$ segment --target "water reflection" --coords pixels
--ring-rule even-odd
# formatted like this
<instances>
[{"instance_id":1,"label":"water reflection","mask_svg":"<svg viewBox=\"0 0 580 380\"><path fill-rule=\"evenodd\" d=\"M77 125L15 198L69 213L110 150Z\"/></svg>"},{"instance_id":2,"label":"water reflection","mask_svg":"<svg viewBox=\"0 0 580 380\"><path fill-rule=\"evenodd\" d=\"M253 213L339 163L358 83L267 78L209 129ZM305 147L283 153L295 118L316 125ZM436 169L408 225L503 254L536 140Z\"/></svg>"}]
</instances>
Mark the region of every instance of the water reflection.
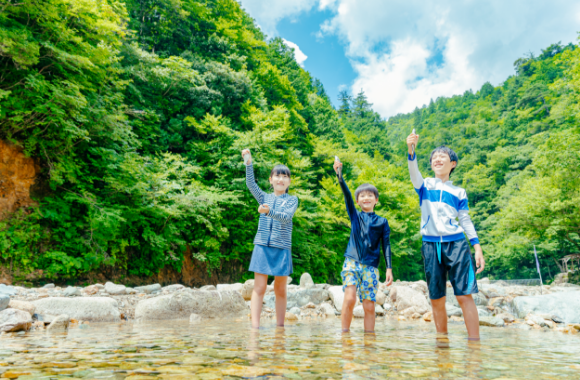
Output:
<instances>
[{"instance_id":1,"label":"water reflection","mask_svg":"<svg viewBox=\"0 0 580 380\"><path fill-rule=\"evenodd\" d=\"M413 378L526 379L575 378L580 370L580 340L578 336L511 329L481 328L482 342L467 341L463 326L450 326L449 335L436 335L432 323L377 320L376 334L364 334L362 322L355 320L350 333L341 333L340 320L298 322L281 328L272 323L259 330L251 330L247 321L213 321L191 325L186 322L167 321L154 324L92 324L85 328L72 327L67 334L47 334L44 330L24 334L7 334L0 337L0 377L27 379L231 379L243 377L306 379Z\"/></svg>"}]
</instances>

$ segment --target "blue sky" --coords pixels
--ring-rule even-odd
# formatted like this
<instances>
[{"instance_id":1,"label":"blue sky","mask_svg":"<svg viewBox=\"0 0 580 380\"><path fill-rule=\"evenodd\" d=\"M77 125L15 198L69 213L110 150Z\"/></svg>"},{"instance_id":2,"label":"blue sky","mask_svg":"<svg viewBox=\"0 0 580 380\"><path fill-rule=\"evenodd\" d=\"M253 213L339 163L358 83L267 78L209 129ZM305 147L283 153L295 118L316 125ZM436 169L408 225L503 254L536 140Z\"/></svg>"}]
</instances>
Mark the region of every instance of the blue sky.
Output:
<instances>
[{"instance_id":1,"label":"blue sky","mask_svg":"<svg viewBox=\"0 0 580 380\"><path fill-rule=\"evenodd\" d=\"M296 58L313 76L321 80L333 102L337 105L337 95L343 88L354 95L363 89L376 111L386 118L401 112L409 112L438 97L460 94L470 89L477 91L487 80L496 86L513 73L513 61L529 52L537 53L554 42L576 43L580 26L580 2L568 0L462 0L440 0L436 1L416 0L240 0L241 4L268 36L280 36L297 47Z\"/></svg>"}]
</instances>

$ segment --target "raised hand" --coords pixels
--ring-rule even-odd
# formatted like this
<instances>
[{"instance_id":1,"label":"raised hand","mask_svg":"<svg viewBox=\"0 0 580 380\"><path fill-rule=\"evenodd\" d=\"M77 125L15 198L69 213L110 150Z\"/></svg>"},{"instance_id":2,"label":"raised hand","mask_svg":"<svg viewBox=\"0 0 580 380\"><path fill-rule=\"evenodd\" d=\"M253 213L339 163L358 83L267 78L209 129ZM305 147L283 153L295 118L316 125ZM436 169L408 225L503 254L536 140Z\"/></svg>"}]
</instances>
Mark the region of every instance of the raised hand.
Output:
<instances>
[{"instance_id":1,"label":"raised hand","mask_svg":"<svg viewBox=\"0 0 580 380\"><path fill-rule=\"evenodd\" d=\"M242 150L241 154L243 159L244 159L244 155L249 154L250 154L250 150L249 149L246 149ZM251 157L247 164L248 165L252 164Z\"/></svg>"},{"instance_id":2,"label":"raised hand","mask_svg":"<svg viewBox=\"0 0 580 380\"><path fill-rule=\"evenodd\" d=\"M258 209L258 212L262 214L266 214L269 213L270 209L268 204L262 204L264 205L260 205Z\"/></svg>"},{"instance_id":3,"label":"raised hand","mask_svg":"<svg viewBox=\"0 0 580 380\"><path fill-rule=\"evenodd\" d=\"M412 133L407 137L406 142L408 146L408 151L411 156L413 153L413 145L416 150L419 138L419 135Z\"/></svg>"},{"instance_id":4,"label":"raised hand","mask_svg":"<svg viewBox=\"0 0 580 380\"><path fill-rule=\"evenodd\" d=\"M339 168L341 169L343 165L340 161L336 161L335 159L333 167L337 175L341 173L339 173Z\"/></svg>"}]
</instances>

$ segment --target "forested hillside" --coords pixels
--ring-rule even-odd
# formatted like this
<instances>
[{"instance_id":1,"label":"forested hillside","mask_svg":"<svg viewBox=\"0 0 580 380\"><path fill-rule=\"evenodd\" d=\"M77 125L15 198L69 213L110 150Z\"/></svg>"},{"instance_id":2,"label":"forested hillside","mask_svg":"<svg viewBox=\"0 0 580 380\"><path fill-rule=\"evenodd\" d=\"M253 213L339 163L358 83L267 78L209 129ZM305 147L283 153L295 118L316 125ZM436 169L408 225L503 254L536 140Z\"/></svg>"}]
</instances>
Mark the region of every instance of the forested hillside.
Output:
<instances>
[{"instance_id":1,"label":"forested hillside","mask_svg":"<svg viewBox=\"0 0 580 380\"><path fill-rule=\"evenodd\" d=\"M467 188L472 215L480 234L489 268L483 275L501 278L533 277L532 245L536 244L545 269L555 276L555 258L580 250L580 136L579 132L580 50L572 46L551 45L539 56L520 59L515 63L516 73L499 86L484 85L479 91L437 100L410 114L381 119L362 93L352 98L343 93L339 109L335 111L321 84L295 62L293 52L279 38L267 39L235 0L171 1L25 0L7 3L0 9L0 138L21 147L42 166L33 194L38 205L4 216L0 224L0 266L11 269L17 281L32 271L43 270L43 280L76 281L91 272L112 268L128 276L146 278L167 265L179 270L186 254L203 263L213 276L227 270L239 281L251 276L247 269L258 219L257 204L245 187L241 148L251 148L260 187L267 189L269 172L276 163L286 163L293 172L290 193L298 196L301 204L294 218L293 255L296 278L306 270L319 282L339 283L342 257L350 232L342 195L332 172L333 155L338 155L345 164L345 176L351 189L367 181L376 185L380 193L379 214L388 217L392 230L395 278L406 280L423 278L420 248L418 200L408 178L404 138L414 127L422 137L417 150L424 175L428 175L428 154L436 145L447 144L458 152L461 163L451 179Z\"/></svg>"}]
</instances>

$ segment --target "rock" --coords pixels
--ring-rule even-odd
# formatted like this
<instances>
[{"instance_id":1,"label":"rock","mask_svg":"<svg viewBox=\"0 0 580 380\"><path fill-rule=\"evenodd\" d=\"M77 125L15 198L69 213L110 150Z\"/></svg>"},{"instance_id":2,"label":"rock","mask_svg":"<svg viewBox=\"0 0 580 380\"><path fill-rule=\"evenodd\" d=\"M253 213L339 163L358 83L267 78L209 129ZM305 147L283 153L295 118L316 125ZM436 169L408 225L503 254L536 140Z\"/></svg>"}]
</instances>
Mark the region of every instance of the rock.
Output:
<instances>
[{"instance_id":1,"label":"rock","mask_svg":"<svg viewBox=\"0 0 580 380\"><path fill-rule=\"evenodd\" d=\"M462 317L456 316L452 316L448 319L452 322L459 322L463 323L464 322L464 318Z\"/></svg>"},{"instance_id":2,"label":"rock","mask_svg":"<svg viewBox=\"0 0 580 380\"><path fill-rule=\"evenodd\" d=\"M378 291L376 294L376 302L378 305L382 305L386 302L387 298L387 296L382 291Z\"/></svg>"},{"instance_id":3,"label":"rock","mask_svg":"<svg viewBox=\"0 0 580 380\"><path fill-rule=\"evenodd\" d=\"M117 285L111 282L107 282L105 285L105 292L111 295L122 295L126 294L126 287L123 285Z\"/></svg>"},{"instance_id":4,"label":"rock","mask_svg":"<svg viewBox=\"0 0 580 380\"><path fill-rule=\"evenodd\" d=\"M134 289L138 292L149 294L153 293L157 291L160 291L162 288L160 284L156 283L156 284L147 285L145 286L135 287Z\"/></svg>"},{"instance_id":5,"label":"rock","mask_svg":"<svg viewBox=\"0 0 580 380\"><path fill-rule=\"evenodd\" d=\"M301 308L309 303L313 303L315 305L319 305L326 301L330 298L329 292L327 290L316 288L311 288L307 289L302 289L292 293L287 293L287 309L290 309L294 307L298 307ZM264 303L267 307L271 308L275 308L275 294L267 294L264 298Z\"/></svg>"},{"instance_id":6,"label":"rock","mask_svg":"<svg viewBox=\"0 0 580 380\"><path fill-rule=\"evenodd\" d=\"M486 317L491 316L491 314L486 308L478 307L477 309L478 311L478 315L481 317L485 316Z\"/></svg>"},{"instance_id":7,"label":"rock","mask_svg":"<svg viewBox=\"0 0 580 380\"><path fill-rule=\"evenodd\" d=\"M193 313L190 315L189 322L192 324L200 322L202 319L201 315L194 313Z\"/></svg>"},{"instance_id":8,"label":"rock","mask_svg":"<svg viewBox=\"0 0 580 380\"><path fill-rule=\"evenodd\" d=\"M523 318L531 313L537 314L539 313L552 315L567 323L580 323L580 291L567 291L544 295L532 296L526 296L516 297L513 302L513 308L519 318Z\"/></svg>"},{"instance_id":9,"label":"rock","mask_svg":"<svg viewBox=\"0 0 580 380\"><path fill-rule=\"evenodd\" d=\"M175 293L142 300L138 303L135 312L135 319L139 321L164 320L185 319L190 318L192 313L198 314L203 318L223 318L240 316L248 311L247 307L240 293L233 291L181 291Z\"/></svg>"},{"instance_id":10,"label":"rock","mask_svg":"<svg viewBox=\"0 0 580 380\"><path fill-rule=\"evenodd\" d=\"M35 306L31 302L15 300L10 300L10 302L8 306L10 308L21 310L27 312L32 315L35 313Z\"/></svg>"},{"instance_id":11,"label":"rock","mask_svg":"<svg viewBox=\"0 0 580 380\"><path fill-rule=\"evenodd\" d=\"M506 300L505 297L494 297L496 298L491 298L488 302L488 306L496 307L500 307L506 304Z\"/></svg>"},{"instance_id":12,"label":"rock","mask_svg":"<svg viewBox=\"0 0 580 380\"><path fill-rule=\"evenodd\" d=\"M136 294L139 292L133 288L127 287L126 288L126 293L129 294Z\"/></svg>"},{"instance_id":13,"label":"rock","mask_svg":"<svg viewBox=\"0 0 580 380\"><path fill-rule=\"evenodd\" d=\"M7 286L4 284L0 284L0 295L15 296L17 293L16 289L12 286Z\"/></svg>"},{"instance_id":14,"label":"rock","mask_svg":"<svg viewBox=\"0 0 580 380\"><path fill-rule=\"evenodd\" d=\"M485 295L481 292L477 293L471 294L477 306L486 306L488 305L488 301ZM446 293L446 303L450 303L459 308L459 304L455 295L454 294L453 288L448 287Z\"/></svg>"},{"instance_id":15,"label":"rock","mask_svg":"<svg viewBox=\"0 0 580 380\"><path fill-rule=\"evenodd\" d=\"M48 331L55 332L63 332L68 330L69 322L70 324L70 319L68 315L64 314L56 317L52 321L47 328Z\"/></svg>"},{"instance_id":16,"label":"rock","mask_svg":"<svg viewBox=\"0 0 580 380\"><path fill-rule=\"evenodd\" d=\"M391 288L390 295L391 300L399 312L403 311L408 308L414 307L416 312L422 315L429 311L430 306L426 298L423 293L413 289L407 287L399 286Z\"/></svg>"},{"instance_id":17,"label":"rock","mask_svg":"<svg viewBox=\"0 0 580 380\"><path fill-rule=\"evenodd\" d=\"M1 311L7 308L10 302L10 296L4 294L0 294L0 311Z\"/></svg>"},{"instance_id":18,"label":"rock","mask_svg":"<svg viewBox=\"0 0 580 380\"><path fill-rule=\"evenodd\" d=\"M39 320L46 322L50 322L56 317L63 314L67 314L71 318L78 320L97 322L120 322L120 314L117 301L108 297L85 297L75 298L51 297L41 299L33 302L36 308L36 314L40 316Z\"/></svg>"},{"instance_id":19,"label":"rock","mask_svg":"<svg viewBox=\"0 0 580 380\"><path fill-rule=\"evenodd\" d=\"M360 306L356 306L353 311L353 316L356 318L364 318L364 309L362 305L358 305Z\"/></svg>"},{"instance_id":20,"label":"rock","mask_svg":"<svg viewBox=\"0 0 580 380\"><path fill-rule=\"evenodd\" d=\"M515 318L512 314L506 312L496 315L496 317L501 319L505 322L508 323L513 323L515 320Z\"/></svg>"},{"instance_id":21,"label":"rock","mask_svg":"<svg viewBox=\"0 0 580 380\"><path fill-rule=\"evenodd\" d=\"M333 306L326 302L325 302L320 305L320 307L321 309L324 314L325 315L329 317L334 316L335 316L335 310Z\"/></svg>"},{"instance_id":22,"label":"rock","mask_svg":"<svg viewBox=\"0 0 580 380\"><path fill-rule=\"evenodd\" d=\"M519 329L526 330L531 330L531 326L527 325L529 324L522 323L524 324L520 324L516 327Z\"/></svg>"},{"instance_id":23,"label":"rock","mask_svg":"<svg viewBox=\"0 0 580 380\"><path fill-rule=\"evenodd\" d=\"M32 325L33 322L30 314L24 311L16 309L8 308L0 312L0 332L7 332L28 331Z\"/></svg>"},{"instance_id":24,"label":"rock","mask_svg":"<svg viewBox=\"0 0 580 380\"><path fill-rule=\"evenodd\" d=\"M240 292L241 294L244 285L240 283L237 283L233 284L218 284L216 288L219 291L225 291L227 290Z\"/></svg>"},{"instance_id":25,"label":"rock","mask_svg":"<svg viewBox=\"0 0 580 380\"><path fill-rule=\"evenodd\" d=\"M336 310L340 312L342 309L343 304L344 300L344 293L342 289L342 286L331 286L328 290L331 299Z\"/></svg>"},{"instance_id":26,"label":"rock","mask_svg":"<svg viewBox=\"0 0 580 380\"><path fill-rule=\"evenodd\" d=\"M555 327L555 323L551 320L545 320L545 323L548 328L553 329Z\"/></svg>"},{"instance_id":27,"label":"rock","mask_svg":"<svg viewBox=\"0 0 580 380\"><path fill-rule=\"evenodd\" d=\"M242 293L242 297L246 300L251 300L252 293L254 288L254 280L247 280L243 285L241 295Z\"/></svg>"},{"instance_id":28,"label":"rock","mask_svg":"<svg viewBox=\"0 0 580 380\"><path fill-rule=\"evenodd\" d=\"M482 326L501 327L503 327L505 324L503 319L496 317L484 316L480 316L479 320L479 324Z\"/></svg>"},{"instance_id":29,"label":"rock","mask_svg":"<svg viewBox=\"0 0 580 380\"><path fill-rule=\"evenodd\" d=\"M477 281L478 287L483 284L490 284L490 282L489 278L485 277L485 278L478 280Z\"/></svg>"},{"instance_id":30,"label":"rock","mask_svg":"<svg viewBox=\"0 0 580 380\"><path fill-rule=\"evenodd\" d=\"M306 272L304 273L303 273L300 279L300 288L304 289L308 289L314 286L314 283L311 276Z\"/></svg>"},{"instance_id":31,"label":"rock","mask_svg":"<svg viewBox=\"0 0 580 380\"><path fill-rule=\"evenodd\" d=\"M446 306L447 316L449 317L453 316L457 316L462 317L463 315L462 309L451 304L447 303L446 302Z\"/></svg>"},{"instance_id":32,"label":"rock","mask_svg":"<svg viewBox=\"0 0 580 380\"><path fill-rule=\"evenodd\" d=\"M96 285L90 285L81 291L88 295L93 295L97 293L98 293L99 289Z\"/></svg>"},{"instance_id":33,"label":"rock","mask_svg":"<svg viewBox=\"0 0 580 380\"><path fill-rule=\"evenodd\" d=\"M174 284L163 287L161 290L166 293L171 293L182 290L186 287L185 286L181 284ZM215 286L213 290L216 290Z\"/></svg>"},{"instance_id":34,"label":"rock","mask_svg":"<svg viewBox=\"0 0 580 380\"><path fill-rule=\"evenodd\" d=\"M531 322L541 327L547 326L546 321L541 317L537 315L531 314L530 314L525 317L525 321L527 322Z\"/></svg>"},{"instance_id":35,"label":"rock","mask_svg":"<svg viewBox=\"0 0 580 380\"><path fill-rule=\"evenodd\" d=\"M213 285L208 285L201 287L200 290L205 291L215 291L217 290L215 286Z\"/></svg>"},{"instance_id":36,"label":"rock","mask_svg":"<svg viewBox=\"0 0 580 380\"><path fill-rule=\"evenodd\" d=\"M376 304L375 305L375 314L378 315L382 316L385 315L385 311L380 305Z\"/></svg>"},{"instance_id":37,"label":"rock","mask_svg":"<svg viewBox=\"0 0 580 380\"><path fill-rule=\"evenodd\" d=\"M74 296L81 296L81 292L79 288L69 286L69 287L66 288L63 293L63 296L69 297Z\"/></svg>"},{"instance_id":38,"label":"rock","mask_svg":"<svg viewBox=\"0 0 580 380\"><path fill-rule=\"evenodd\" d=\"M388 311L392 309L393 307L390 303L386 302L382 306L385 311Z\"/></svg>"},{"instance_id":39,"label":"rock","mask_svg":"<svg viewBox=\"0 0 580 380\"><path fill-rule=\"evenodd\" d=\"M296 307L293 307L288 311L296 315L299 315L301 311L300 308Z\"/></svg>"},{"instance_id":40,"label":"rock","mask_svg":"<svg viewBox=\"0 0 580 380\"><path fill-rule=\"evenodd\" d=\"M287 312L285 315L285 319L289 321L298 320L298 315L291 312Z\"/></svg>"},{"instance_id":41,"label":"rock","mask_svg":"<svg viewBox=\"0 0 580 380\"><path fill-rule=\"evenodd\" d=\"M433 318L433 314L432 311L430 311L426 313L423 316L423 320L426 322L431 322Z\"/></svg>"},{"instance_id":42,"label":"rock","mask_svg":"<svg viewBox=\"0 0 580 380\"><path fill-rule=\"evenodd\" d=\"M316 307L316 305L314 303L310 302L305 305L301 307L303 308L301 309L315 309Z\"/></svg>"},{"instance_id":43,"label":"rock","mask_svg":"<svg viewBox=\"0 0 580 380\"><path fill-rule=\"evenodd\" d=\"M54 289L55 287L55 285L51 283L49 284L47 284L42 287L45 289Z\"/></svg>"},{"instance_id":44,"label":"rock","mask_svg":"<svg viewBox=\"0 0 580 380\"><path fill-rule=\"evenodd\" d=\"M99 283L98 283L94 285L96 287L100 290L104 289L104 285L103 285Z\"/></svg>"}]
</instances>

